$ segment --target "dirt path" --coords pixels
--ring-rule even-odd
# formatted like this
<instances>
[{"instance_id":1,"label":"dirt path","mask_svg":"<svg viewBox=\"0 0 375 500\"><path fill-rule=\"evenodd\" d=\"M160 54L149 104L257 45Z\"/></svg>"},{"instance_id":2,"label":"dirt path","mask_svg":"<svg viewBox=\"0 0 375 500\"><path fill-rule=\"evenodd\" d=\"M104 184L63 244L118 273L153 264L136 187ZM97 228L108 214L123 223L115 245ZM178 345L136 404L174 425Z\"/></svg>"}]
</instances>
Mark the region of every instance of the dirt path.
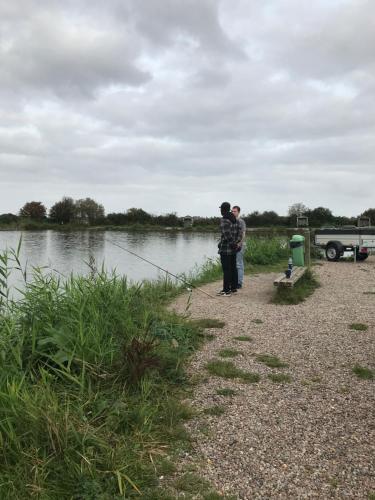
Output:
<instances>
[{"instance_id":1,"label":"dirt path","mask_svg":"<svg viewBox=\"0 0 375 500\"><path fill-rule=\"evenodd\" d=\"M358 498L367 499L370 493L375 493L375 380L360 379L351 370L356 364L375 370L375 294L363 294L375 291L375 257L356 265L349 262L327 263L314 267L322 286L305 302L295 306L272 305L269 300L273 292L273 273L246 277L246 286L237 296L209 299L195 292L190 310L193 318L217 318L226 322L224 329L208 330L216 337L194 356L190 369L192 374L202 374L202 380L196 387L192 405L199 410L218 405L225 407L223 415L211 416L202 413L188 424L194 439L194 453L184 460L199 465L199 473L211 481L220 492L230 492L242 499ZM232 360L238 368L262 375L259 383L249 384L209 375L204 365L212 359L220 359L218 351L224 348L236 349L242 352ZM259 354L271 354L279 357L289 367L271 369L256 359ZM290 374L291 383L274 383L267 376L272 373ZM348 328L351 323L369 324L368 331L355 331ZM182 313L186 305L186 297L181 296L173 306ZM216 391L223 388L235 389L236 394L232 396L217 395ZM252 336L252 342L235 341L234 336ZM204 287L213 294L221 285L216 283Z\"/></svg>"}]
</instances>

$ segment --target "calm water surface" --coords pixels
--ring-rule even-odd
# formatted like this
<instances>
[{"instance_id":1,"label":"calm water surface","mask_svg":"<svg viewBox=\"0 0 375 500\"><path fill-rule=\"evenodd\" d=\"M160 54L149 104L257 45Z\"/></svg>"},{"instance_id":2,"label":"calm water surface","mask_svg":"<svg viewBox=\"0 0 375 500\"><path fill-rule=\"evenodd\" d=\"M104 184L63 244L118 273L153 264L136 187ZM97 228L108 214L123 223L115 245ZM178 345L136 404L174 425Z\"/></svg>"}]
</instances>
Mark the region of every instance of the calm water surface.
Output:
<instances>
[{"instance_id":1,"label":"calm water surface","mask_svg":"<svg viewBox=\"0 0 375 500\"><path fill-rule=\"evenodd\" d=\"M132 281L139 281L143 279L154 279L165 275L150 265L114 246L111 241L125 247L175 274L192 271L195 266L200 266L208 258L216 258L218 235L210 233L158 233L150 232L144 233L120 231L76 231L66 232L50 230L46 231L0 231L0 252L7 247L16 248L22 234L21 263L30 269L34 266L39 267L45 266L66 276L71 273L80 274L87 274L89 269L86 263L93 256L99 268L103 263L107 271L116 270L118 274L125 275Z\"/></svg>"}]
</instances>

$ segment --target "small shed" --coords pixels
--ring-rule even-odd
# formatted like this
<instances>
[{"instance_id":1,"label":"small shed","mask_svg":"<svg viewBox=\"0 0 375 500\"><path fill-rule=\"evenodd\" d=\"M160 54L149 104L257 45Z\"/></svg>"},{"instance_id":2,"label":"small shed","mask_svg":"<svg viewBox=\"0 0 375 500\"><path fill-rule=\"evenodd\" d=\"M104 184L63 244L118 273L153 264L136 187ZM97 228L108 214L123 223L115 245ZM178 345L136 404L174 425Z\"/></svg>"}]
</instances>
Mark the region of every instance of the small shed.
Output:
<instances>
[{"instance_id":1,"label":"small shed","mask_svg":"<svg viewBox=\"0 0 375 500\"><path fill-rule=\"evenodd\" d=\"M358 218L357 222L357 226L360 227L371 227L371 221L370 217L368 217L362 216Z\"/></svg>"},{"instance_id":2,"label":"small shed","mask_svg":"<svg viewBox=\"0 0 375 500\"><path fill-rule=\"evenodd\" d=\"M309 223L308 222L308 217L306 216L297 216L297 227L308 227Z\"/></svg>"},{"instance_id":3,"label":"small shed","mask_svg":"<svg viewBox=\"0 0 375 500\"><path fill-rule=\"evenodd\" d=\"M193 217L188 215L187 215L183 217L183 225L185 228L194 226L193 225Z\"/></svg>"}]
</instances>

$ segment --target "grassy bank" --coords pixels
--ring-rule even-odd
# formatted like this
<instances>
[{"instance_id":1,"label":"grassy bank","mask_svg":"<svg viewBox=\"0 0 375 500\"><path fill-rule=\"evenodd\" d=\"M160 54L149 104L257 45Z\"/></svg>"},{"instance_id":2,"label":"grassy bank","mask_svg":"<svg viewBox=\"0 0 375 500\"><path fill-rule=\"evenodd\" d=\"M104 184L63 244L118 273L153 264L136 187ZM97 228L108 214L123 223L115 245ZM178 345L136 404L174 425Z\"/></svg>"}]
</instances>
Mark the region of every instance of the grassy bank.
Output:
<instances>
[{"instance_id":1,"label":"grassy bank","mask_svg":"<svg viewBox=\"0 0 375 500\"><path fill-rule=\"evenodd\" d=\"M184 383L183 361L201 342L200 329L182 319L167 312L163 306L166 300L176 294L176 287L167 282L129 287L124 279L102 273L87 278L73 277L62 286L55 277L44 277L38 272L25 292L22 300L16 303L3 303L0 321L0 438L1 442L0 465L0 497L5 499L44 498L110 499L137 496L141 490L146 496L157 483L157 477L166 466L166 451L171 444L182 446L189 441L180 423L190 412L177 401L177 389Z\"/></svg>"},{"instance_id":2,"label":"grassy bank","mask_svg":"<svg viewBox=\"0 0 375 500\"><path fill-rule=\"evenodd\" d=\"M75 276L64 282L35 270L33 279L25 288L21 300L14 302L9 299L6 281L11 268L21 268L16 252L0 255L0 499L21 499L33 497L43 499L107 500L142 496L150 499L163 498L158 488L159 477L173 472L173 453L189 446L189 438L182 424L192 411L181 403L182 393L189 383L184 371L185 362L202 341L203 337L200 326L168 312L164 306L184 288L168 280L129 286L125 278L94 271L87 277ZM267 268L278 263L286 251L280 240L262 240L257 243L249 242L245 257L247 263ZM221 272L217 261L209 261L201 270L187 277L197 285L220 278ZM275 250L267 254L266 249L270 246Z\"/></svg>"}]
</instances>

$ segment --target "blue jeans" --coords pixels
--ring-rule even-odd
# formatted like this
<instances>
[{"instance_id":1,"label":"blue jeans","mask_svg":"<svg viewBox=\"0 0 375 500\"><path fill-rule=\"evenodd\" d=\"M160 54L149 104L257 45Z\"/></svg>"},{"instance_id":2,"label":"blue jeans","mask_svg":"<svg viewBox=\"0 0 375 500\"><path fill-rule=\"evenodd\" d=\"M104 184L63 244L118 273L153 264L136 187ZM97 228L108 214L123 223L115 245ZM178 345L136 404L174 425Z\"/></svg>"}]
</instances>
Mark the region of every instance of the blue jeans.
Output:
<instances>
[{"instance_id":1,"label":"blue jeans","mask_svg":"<svg viewBox=\"0 0 375 500\"><path fill-rule=\"evenodd\" d=\"M244 258L245 244L243 244L241 249L236 255L236 265L238 273L238 284L242 285L243 284L244 272Z\"/></svg>"}]
</instances>

